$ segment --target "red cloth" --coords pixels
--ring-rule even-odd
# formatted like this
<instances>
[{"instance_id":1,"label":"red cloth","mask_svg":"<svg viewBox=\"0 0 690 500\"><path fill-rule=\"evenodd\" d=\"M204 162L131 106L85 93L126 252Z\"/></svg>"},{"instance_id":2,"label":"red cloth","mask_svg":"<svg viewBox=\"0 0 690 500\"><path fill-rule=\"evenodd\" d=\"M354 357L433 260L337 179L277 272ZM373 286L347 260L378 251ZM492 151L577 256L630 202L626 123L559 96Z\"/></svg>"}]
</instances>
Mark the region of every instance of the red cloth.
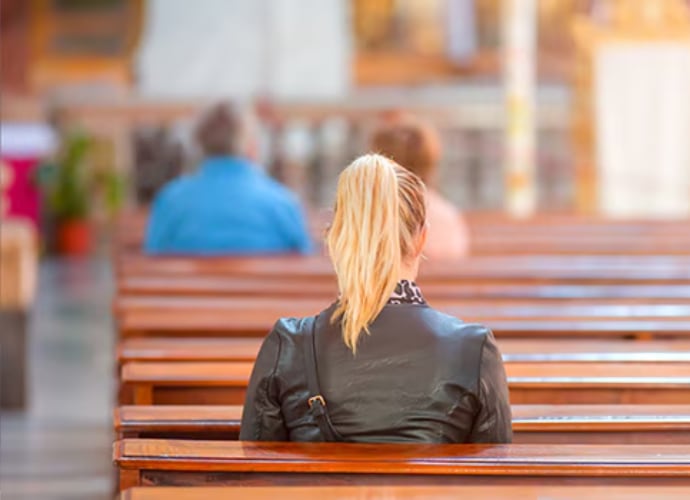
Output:
<instances>
[{"instance_id":1,"label":"red cloth","mask_svg":"<svg viewBox=\"0 0 690 500\"><path fill-rule=\"evenodd\" d=\"M40 162L40 158L22 157L12 157L3 155L1 159L4 165L10 168L11 174L9 185L4 188L5 196L9 204L9 209L5 216L20 217L24 217L31 220L37 229L39 227L41 203L41 199L40 190L35 178L36 170Z\"/></svg>"}]
</instances>

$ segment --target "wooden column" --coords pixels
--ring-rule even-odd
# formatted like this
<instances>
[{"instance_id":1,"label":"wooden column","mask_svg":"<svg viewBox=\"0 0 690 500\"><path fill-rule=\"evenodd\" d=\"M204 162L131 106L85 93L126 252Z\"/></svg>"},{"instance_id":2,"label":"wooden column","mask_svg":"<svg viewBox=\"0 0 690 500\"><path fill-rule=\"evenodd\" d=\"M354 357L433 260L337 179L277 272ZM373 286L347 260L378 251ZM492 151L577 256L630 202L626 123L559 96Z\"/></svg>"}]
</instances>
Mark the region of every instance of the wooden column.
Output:
<instances>
[{"instance_id":1,"label":"wooden column","mask_svg":"<svg viewBox=\"0 0 690 500\"><path fill-rule=\"evenodd\" d=\"M535 150L536 135L535 128L535 76L536 0L503 0L504 70L505 100L506 112L505 135L505 201L508 212L517 217L527 217L535 211L537 198L535 182L536 159Z\"/></svg>"}]
</instances>

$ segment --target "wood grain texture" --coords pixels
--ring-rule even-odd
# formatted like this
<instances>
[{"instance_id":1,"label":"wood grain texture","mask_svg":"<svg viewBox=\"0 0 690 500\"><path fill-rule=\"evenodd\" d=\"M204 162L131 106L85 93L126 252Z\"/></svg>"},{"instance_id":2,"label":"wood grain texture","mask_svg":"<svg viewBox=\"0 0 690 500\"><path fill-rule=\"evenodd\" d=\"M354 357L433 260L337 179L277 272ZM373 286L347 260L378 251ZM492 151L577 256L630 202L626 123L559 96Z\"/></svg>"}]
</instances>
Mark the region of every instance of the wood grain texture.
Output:
<instances>
[{"instance_id":1,"label":"wood grain texture","mask_svg":"<svg viewBox=\"0 0 690 500\"><path fill-rule=\"evenodd\" d=\"M535 362L580 362L584 363L606 361L648 363L690 363L690 341L682 339L637 341L625 339L614 339L608 340L590 339L586 341L565 339L520 339L504 338L499 341L499 347L503 355L504 362L526 361ZM259 338L151 338L125 338L118 344L117 351L118 364L134 361L254 361L263 340Z\"/></svg>"},{"instance_id":2,"label":"wood grain texture","mask_svg":"<svg viewBox=\"0 0 690 500\"><path fill-rule=\"evenodd\" d=\"M139 487L128 490L122 494L122 500L202 500L228 498L242 498L252 500L324 500L380 499L393 500L419 500L494 499L508 498L515 500L571 500L583 498L617 500L648 500L652 498L662 498L666 500L687 500L688 488L683 486L640 485L636 486L591 486L569 485L565 486L493 485L474 486L340 486L336 487L314 486L272 486L257 486L193 487L161 487L153 488Z\"/></svg>"},{"instance_id":3,"label":"wood grain texture","mask_svg":"<svg viewBox=\"0 0 690 500\"><path fill-rule=\"evenodd\" d=\"M246 386L253 367L253 363L245 362L189 363L168 363L162 362L154 363L132 362L124 365L122 371L122 381L125 383L166 385L211 386L215 385L228 386Z\"/></svg>"},{"instance_id":4,"label":"wood grain texture","mask_svg":"<svg viewBox=\"0 0 690 500\"><path fill-rule=\"evenodd\" d=\"M690 301L690 285L587 285L495 284L490 282L471 285L461 283L429 283L424 285L424 295L428 300L453 298L465 301L496 300L530 301L537 299L556 301L592 300L596 299L599 303L624 299L634 303L650 303L658 301ZM329 282L317 280L311 282L307 280L295 281L284 279L279 276L271 277L256 277L164 275L154 276L137 275L121 277L118 283L118 294L133 296L146 295L171 296L276 297L287 295L294 297L310 297L328 300L337 295L335 279Z\"/></svg>"},{"instance_id":5,"label":"wood grain texture","mask_svg":"<svg viewBox=\"0 0 690 500\"><path fill-rule=\"evenodd\" d=\"M494 318L498 319L523 318L643 318L651 319L670 318L690 318L690 304L670 301L662 304L635 304L622 299L616 303L602 304L598 301L569 303L562 303L539 299L521 302L517 304L510 300L504 301L491 300L477 301L464 301L460 299L443 298L432 301L431 305L457 316ZM213 311L225 309L233 313L240 311L262 312L275 311L279 314L283 311L320 311L335 300L335 294L329 300L299 297L290 297L289 302L283 297L237 297L231 298L219 296L119 296L116 300L114 306L117 313L129 311L150 311L164 308L179 309L192 313Z\"/></svg>"},{"instance_id":6,"label":"wood grain texture","mask_svg":"<svg viewBox=\"0 0 690 500\"><path fill-rule=\"evenodd\" d=\"M690 444L690 405L512 405L514 441L520 443L609 443ZM230 406L161 405L157 406L122 406L114 411L114 430L122 437L148 437L182 439L237 439L239 435L242 407L238 405Z\"/></svg>"},{"instance_id":7,"label":"wood grain texture","mask_svg":"<svg viewBox=\"0 0 690 500\"><path fill-rule=\"evenodd\" d=\"M645 364L608 362L568 363L511 362L505 364L512 404L683 404L690 400L690 365L677 363L656 363L653 372L645 368ZM242 404L253 365L247 362L133 362L123 365L121 380L125 388L131 388L135 394L134 402L123 398L119 404ZM121 397L127 397L131 391L127 390L121 392Z\"/></svg>"},{"instance_id":8,"label":"wood grain texture","mask_svg":"<svg viewBox=\"0 0 690 500\"><path fill-rule=\"evenodd\" d=\"M220 307L215 309L185 310L180 306L170 306L122 311L119 315L119 330L121 338L150 336L263 337L269 332L279 317L312 316L321 309L304 309L284 307L276 310L268 309L262 311L236 310ZM460 314L453 314L468 322L479 322L488 325L497 337L560 337L589 338L594 337L617 338L635 336L690 338L690 318L642 319L620 319L560 318L538 319L529 318L515 319L473 318ZM452 315L453 311L440 309Z\"/></svg>"},{"instance_id":9,"label":"wood grain texture","mask_svg":"<svg viewBox=\"0 0 690 500\"><path fill-rule=\"evenodd\" d=\"M488 283L519 284L557 283L604 284L690 284L690 271L687 257L672 258L655 256L647 258L635 258L616 256L606 258L574 256L566 259L537 255L514 256L498 258L472 258L452 263L442 263L425 262L420 270L419 283L424 286L434 283L462 282L466 284ZM118 257L117 268L119 278L127 276L191 275L202 276L267 277L281 276L294 282L321 280L332 283L334 278L332 264L323 256L241 257L152 257L139 254L125 254Z\"/></svg>"},{"instance_id":10,"label":"wood grain texture","mask_svg":"<svg viewBox=\"0 0 690 500\"><path fill-rule=\"evenodd\" d=\"M690 445L667 445L662 448L651 445L602 446L586 445L564 445L556 447L536 445L472 445L384 444L257 442L189 441L126 439L114 443L113 459L122 470L200 471L301 473L308 472L356 474L407 475L523 475L576 477L690 477Z\"/></svg>"},{"instance_id":11,"label":"wood grain texture","mask_svg":"<svg viewBox=\"0 0 690 500\"><path fill-rule=\"evenodd\" d=\"M119 364L135 361L254 361L263 340L259 338L132 338L122 340L117 346L117 358ZM690 352L690 342L687 350Z\"/></svg>"}]
</instances>

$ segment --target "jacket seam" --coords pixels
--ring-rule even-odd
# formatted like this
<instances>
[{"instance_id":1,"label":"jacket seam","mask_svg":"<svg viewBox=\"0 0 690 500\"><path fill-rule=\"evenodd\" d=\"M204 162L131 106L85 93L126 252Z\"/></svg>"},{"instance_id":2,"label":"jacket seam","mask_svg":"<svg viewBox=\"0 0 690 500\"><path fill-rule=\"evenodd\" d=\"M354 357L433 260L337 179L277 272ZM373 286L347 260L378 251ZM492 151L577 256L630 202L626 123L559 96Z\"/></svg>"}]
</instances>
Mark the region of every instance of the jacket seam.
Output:
<instances>
[{"instance_id":1,"label":"jacket seam","mask_svg":"<svg viewBox=\"0 0 690 500\"><path fill-rule=\"evenodd\" d=\"M475 396L479 406L475 415L475 420L474 420L470 429L469 436L474 436L475 430L477 423L476 419L483 409L485 404L481 393L481 389L482 365L484 352L488 335L489 334L485 335L481 345L478 368L477 374L476 389L476 394Z\"/></svg>"},{"instance_id":2,"label":"jacket seam","mask_svg":"<svg viewBox=\"0 0 690 500\"><path fill-rule=\"evenodd\" d=\"M477 378L477 397L481 404L481 385L482 369L483 357L487 339L489 335L485 335L481 345L479 361L478 367Z\"/></svg>"},{"instance_id":3,"label":"jacket seam","mask_svg":"<svg viewBox=\"0 0 690 500\"><path fill-rule=\"evenodd\" d=\"M277 329L276 331L276 335L278 339L278 346L277 353L273 369L271 372L269 379L271 381L275 378L277 373L278 367L282 352L282 340L281 336L277 333Z\"/></svg>"},{"instance_id":4,"label":"jacket seam","mask_svg":"<svg viewBox=\"0 0 690 500\"><path fill-rule=\"evenodd\" d=\"M260 424L257 438L261 438L265 427L264 422L265 405L270 401L270 396L269 392L276 374L281 355L282 345L282 340L276 329L272 334L276 335L278 339L278 347L274 365L264 385L264 395L265 401L257 411L259 414L259 419Z\"/></svg>"}]
</instances>

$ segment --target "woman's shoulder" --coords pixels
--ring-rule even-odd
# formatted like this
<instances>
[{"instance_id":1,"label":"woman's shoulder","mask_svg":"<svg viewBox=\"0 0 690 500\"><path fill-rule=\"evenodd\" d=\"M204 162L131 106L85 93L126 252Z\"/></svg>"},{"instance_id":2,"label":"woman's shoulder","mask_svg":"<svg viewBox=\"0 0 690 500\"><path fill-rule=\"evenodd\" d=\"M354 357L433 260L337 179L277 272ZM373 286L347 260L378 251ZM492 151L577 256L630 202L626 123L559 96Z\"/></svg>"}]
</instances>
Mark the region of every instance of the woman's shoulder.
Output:
<instances>
[{"instance_id":1,"label":"woman's shoulder","mask_svg":"<svg viewBox=\"0 0 690 500\"><path fill-rule=\"evenodd\" d=\"M493 336L491 330L485 325L478 323L468 323L457 317L438 310L432 307L425 308L426 313L433 322L440 335L451 337L455 339L464 339L470 341L475 341L482 343L488 338Z\"/></svg>"},{"instance_id":2,"label":"woman's shoulder","mask_svg":"<svg viewBox=\"0 0 690 500\"><path fill-rule=\"evenodd\" d=\"M307 332L316 327L318 322L318 326L331 323L328 321L336 304L334 304L315 315L302 317L282 317L278 319L271 330L271 334L279 336L283 340L292 341L303 336Z\"/></svg>"},{"instance_id":3,"label":"woman's shoulder","mask_svg":"<svg viewBox=\"0 0 690 500\"><path fill-rule=\"evenodd\" d=\"M315 320L316 316L309 316L307 317L283 317L278 319L275 323L271 331L272 334L285 338L286 337L292 337L302 335L307 329L312 327L312 325Z\"/></svg>"}]
</instances>

